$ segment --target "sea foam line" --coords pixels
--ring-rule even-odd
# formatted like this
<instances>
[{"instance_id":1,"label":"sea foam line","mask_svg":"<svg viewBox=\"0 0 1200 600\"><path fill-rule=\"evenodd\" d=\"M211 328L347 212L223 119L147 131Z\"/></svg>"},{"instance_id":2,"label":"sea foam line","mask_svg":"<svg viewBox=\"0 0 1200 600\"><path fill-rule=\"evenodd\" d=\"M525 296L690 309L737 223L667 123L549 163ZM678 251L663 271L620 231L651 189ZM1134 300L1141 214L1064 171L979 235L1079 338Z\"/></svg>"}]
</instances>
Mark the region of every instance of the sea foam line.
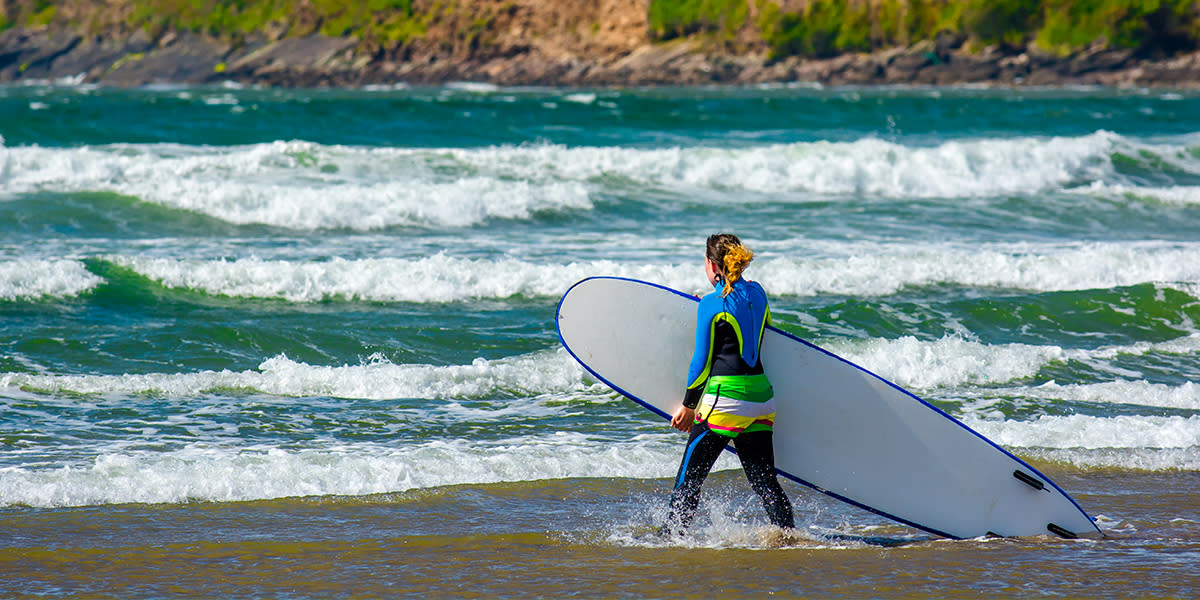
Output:
<instances>
[{"instance_id":1,"label":"sea foam line","mask_svg":"<svg viewBox=\"0 0 1200 600\"><path fill-rule=\"evenodd\" d=\"M1127 405L1200 411L1200 386L1190 381L1175 386L1141 380L1116 380L1104 382L1087 384L1061 384L1057 382L1050 382L1034 387L1007 388L987 391L984 395L991 397L1019 397L1026 400L1042 402L1049 401L1085 402L1103 405Z\"/></svg>"},{"instance_id":2,"label":"sea foam line","mask_svg":"<svg viewBox=\"0 0 1200 600\"><path fill-rule=\"evenodd\" d=\"M643 150L620 148L572 148L550 145L493 148L480 150L454 150L455 156L464 163L493 169L502 164L503 172L517 177L539 177L551 172L576 181L605 176L618 176L647 185L678 188L750 191L769 194L802 193L838 195L857 194L886 197L954 198L1029 193L1056 189L1078 182L1107 179L1115 174L1109 157L1114 148L1140 144L1104 131L1075 138L987 139L945 142L934 147L913 147L873 138L849 142L805 142L734 148L674 148ZM1171 152L1175 147L1165 146L1162 151Z\"/></svg>"},{"instance_id":3,"label":"sea foam line","mask_svg":"<svg viewBox=\"0 0 1200 600\"><path fill-rule=\"evenodd\" d=\"M140 503L175 503L191 501L239 501L313 495L366 495L463 484L482 484L556 478L611 477L661 478L669 475L679 457L673 434L635 441L612 443L574 432L556 433L492 441L434 440L417 444L386 446L375 444L299 449L264 447L234 448L197 444L172 452L135 451L119 453L104 452L85 463L47 468L6 467L0 470L0 506L18 505L48 507Z\"/></svg>"},{"instance_id":4,"label":"sea foam line","mask_svg":"<svg viewBox=\"0 0 1200 600\"><path fill-rule=\"evenodd\" d=\"M103 375L53 375L18 373L0 374L0 388L9 387L48 393L111 395L159 394L175 398L185 398L226 390L251 390L259 393L288 397L323 396L327 397L373 399L416 398L422 399L453 398L459 399L522 396L568 392L586 389L581 368L562 350L544 352L492 360L478 358L468 365L397 365L377 356L363 365L328 366L310 365L280 355L264 361L257 370L236 372L227 370L178 373Z\"/></svg>"},{"instance_id":5,"label":"sea foam line","mask_svg":"<svg viewBox=\"0 0 1200 600\"><path fill-rule=\"evenodd\" d=\"M1094 184L1137 186L1115 171L1110 157L1115 153L1158 156L1183 172L1200 174L1200 162L1187 152L1190 138L1151 144L1102 131L1080 137L956 140L931 147L909 146L873 138L841 143L824 141L741 147L636 148L535 145L463 149L360 148L296 141L229 147L126 144L78 148L0 147L0 188L7 195L44 191L61 192L108 191L207 215L235 224L262 224L306 230L328 228L368 230L394 226L472 226L496 219L526 219L537 213L592 210L594 194L613 178L642 187L675 189L701 200L714 195L690 193L709 189L724 204L728 191L745 191L774 196L771 201L805 201L813 195L865 195L890 198L942 198L987 197L1046 192Z\"/></svg>"},{"instance_id":6,"label":"sea foam line","mask_svg":"<svg viewBox=\"0 0 1200 600\"><path fill-rule=\"evenodd\" d=\"M1067 416L1043 415L1032 421L986 420L973 417L963 418L964 423L1001 445L1014 448L1070 449L1200 449L1200 414L1189 417L1173 416L1167 417L1123 415L1108 417L1075 414Z\"/></svg>"},{"instance_id":7,"label":"sea foam line","mask_svg":"<svg viewBox=\"0 0 1200 600\"><path fill-rule=\"evenodd\" d=\"M1042 292L1104 289L1148 283L1172 285L1189 292L1200 284L1200 243L1119 243L1113 242L1055 246L987 246L970 250L944 245L915 245L892 247L865 244L836 250L851 255L838 257L762 258L755 262L749 276L765 283L771 295L809 296L825 294L872 296L890 295L909 287L948 285L1004 288ZM557 297L577 281L594 275L611 275L646 280L690 292L702 292L695 264L629 263L610 260L546 264L510 258L468 259L442 253L413 259L387 258L350 260L338 258L321 262L297 262L251 258L213 261L125 256L108 257L114 262L171 287L200 290L210 294L254 298L276 298L304 302L336 298L376 301L439 302L484 298Z\"/></svg>"},{"instance_id":8,"label":"sea foam line","mask_svg":"<svg viewBox=\"0 0 1200 600\"><path fill-rule=\"evenodd\" d=\"M483 298L505 298L522 295L537 297L558 296L575 282L597 273L614 274L651 280L694 283L697 279L695 266L626 264L603 260L585 263L539 264L509 258L493 259L460 258L440 253L414 260L394 258L350 260L335 258L329 261L300 263L251 259L227 261L201 261L115 256L111 260L171 287L201 290L211 294L255 298L280 298L293 301L316 301L331 298L377 301L442 302Z\"/></svg>"},{"instance_id":9,"label":"sea foam line","mask_svg":"<svg viewBox=\"0 0 1200 600\"><path fill-rule=\"evenodd\" d=\"M1099 417L1086 415L1052 416L1043 415L1032 421L987 420L971 417L964 418L965 424L995 442L1020 455L1087 468L1113 468L1155 471L1200 470L1200 416L1182 417L1127 416Z\"/></svg>"},{"instance_id":10,"label":"sea foam line","mask_svg":"<svg viewBox=\"0 0 1200 600\"><path fill-rule=\"evenodd\" d=\"M375 443L304 448L232 447L198 443L173 451L130 450L121 452L101 451L88 461L38 468L17 466L0 469L0 506L24 505L46 507L114 504L134 502L171 503L194 501L236 501L312 495L365 495L453 485L590 477L669 478L680 453L679 438L671 433L638 436L635 440L603 440L577 432L566 431L487 441L440 438L415 444L382 445ZM1200 470L1200 417L1095 417L1076 415L1067 417L1045 416L1030 422L968 419L966 424L1019 455L1045 458L1086 467L1107 467L1158 470ZM736 462L726 458L719 469L736 468Z\"/></svg>"},{"instance_id":11,"label":"sea foam line","mask_svg":"<svg viewBox=\"0 0 1200 600\"><path fill-rule=\"evenodd\" d=\"M825 294L868 296L886 295L911 287L943 284L1020 289L1038 292L1100 289L1148 283L1172 285L1190 292L1200 286L1200 243L1098 243L1057 246L985 246L971 250L935 245L888 246L868 244L814 248L819 253L848 255L840 257L790 258L762 258L755 262L750 276L766 283L771 294L807 296ZM647 280L690 292L702 292L695 264L627 263L609 260L547 264L508 258L471 260L442 253L414 259L395 258L301 262L250 258L210 261L111 255L108 259L168 286L199 290L218 295L310 301L338 298L384 301L436 302L517 296L556 297L581 278L597 275L613 275ZM76 296L104 282L79 261L67 259L20 259L0 262L0 299Z\"/></svg>"},{"instance_id":12,"label":"sea foam line","mask_svg":"<svg viewBox=\"0 0 1200 600\"><path fill-rule=\"evenodd\" d=\"M62 259L51 260L20 259L9 261L0 261L0 300L27 300L58 297L72 297L86 292L101 284L104 280L88 271L83 263L74 260Z\"/></svg>"},{"instance_id":13,"label":"sea foam line","mask_svg":"<svg viewBox=\"0 0 1200 600\"><path fill-rule=\"evenodd\" d=\"M1108 346L1091 349L1067 348L1016 343L993 345L966 339L957 335L949 335L937 340L919 340L909 335L894 339L836 340L823 343L826 348L903 387L923 392L967 386L995 386L1036 376L1047 365L1074 360L1086 363L1102 364L1120 356L1141 356L1151 353L1178 355L1200 355L1200 332L1175 339L1156 343L1140 342L1128 345ZM1051 384L1038 387L1021 387L1008 390L1017 395L1062 399L1109 398L1111 393L1093 384L1072 389ZM1170 393L1166 397L1177 398L1177 405L1161 404L1172 400L1159 399L1166 386L1148 385L1139 389L1150 396L1134 396L1127 399L1130 404L1187 408L1192 388ZM986 394L1003 394L1005 390L991 389ZM1055 396L1055 392L1063 392L1064 396ZM1106 385L1116 386L1115 380Z\"/></svg>"},{"instance_id":14,"label":"sea foam line","mask_svg":"<svg viewBox=\"0 0 1200 600\"><path fill-rule=\"evenodd\" d=\"M803 295L827 293L854 295L884 295L898 292L904 288L944 284L1049 292L1103 289L1149 283L1190 285L1200 281L1200 244L1145 242L1098 242L1090 243L1051 245L979 245L969 249L947 245L919 244L898 246L864 245L848 256L779 259L755 265L754 274L767 284L771 293Z\"/></svg>"},{"instance_id":15,"label":"sea foam line","mask_svg":"<svg viewBox=\"0 0 1200 600\"><path fill-rule=\"evenodd\" d=\"M1130 197L1150 200L1169 205L1180 206L1192 206L1200 204L1200 186L1180 186L1153 187L1116 184L1108 184L1097 181L1084 187L1068 190L1073 193L1120 199Z\"/></svg>"},{"instance_id":16,"label":"sea foam line","mask_svg":"<svg viewBox=\"0 0 1200 600\"><path fill-rule=\"evenodd\" d=\"M227 147L127 144L80 148L0 147L0 188L4 196L42 191L64 192L99 191L117 193L161 205L204 214L233 224L262 224L303 230L340 229L372 230L396 226L471 226L495 219L526 219L538 213L592 209L588 189L580 182L560 180L526 181L469 169L444 151L412 152L389 149L364 149L296 142L279 142L249 146Z\"/></svg>"},{"instance_id":17,"label":"sea foam line","mask_svg":"<svg viewBox=\"0 0 1200 600\"><path fill-rule=\"evenodd\" d=\"M214 392L242 390L285 397L464 399L592 393L596 384L564 350L559 348L492 360L478 358L466 365L395 364L377 356L360 365L327 366L306 364L281 355L265 360L256 370L110 375L64 375L13 373L0 374L0 389L7 387L46 393L73 393L105 396L162 395L173 398L189 398ZM1021 397L1101 402L1122 400L1127 404L1179 408L1200 408L1197 389L1189 384L1173 387L1147 382L1116 380L1088 385L1052 384L1006 388L994 387L1031 378L1050 364L1073 360L1099 364L1119 356L1153 354L1200 355L1200 333L1160 343L1081 349L1015 344L989 345L955 336L925 342L909 336L892 340L817 340L826 348L896 384L920 394L959 390L971 396L990 397L1009 395Z\"/></svg>"}]
</instances>

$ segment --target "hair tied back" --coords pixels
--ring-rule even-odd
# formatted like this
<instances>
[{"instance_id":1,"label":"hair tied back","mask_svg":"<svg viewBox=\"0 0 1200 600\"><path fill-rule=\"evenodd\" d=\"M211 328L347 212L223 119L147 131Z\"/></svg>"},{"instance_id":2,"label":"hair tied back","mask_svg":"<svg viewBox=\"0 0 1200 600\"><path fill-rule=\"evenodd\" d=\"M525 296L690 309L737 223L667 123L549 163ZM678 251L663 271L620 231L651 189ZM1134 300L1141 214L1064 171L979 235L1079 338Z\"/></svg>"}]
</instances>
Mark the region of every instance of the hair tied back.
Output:
<instances>
[{"instance_id":1,"label":"hair tied back","mask_svg":"<svg viewBox=\"0 0 1200 600\"><path fill-rule=\"evenodd\" d=\"M743 244L737 236L732 234L719 234L708 237L707 252L708 257L722 267L725 285L721 296L726 296L732 291L734 283L741 279L744 270L753 258L754 254L752 250Z\"/></svg>"}]
</instances>

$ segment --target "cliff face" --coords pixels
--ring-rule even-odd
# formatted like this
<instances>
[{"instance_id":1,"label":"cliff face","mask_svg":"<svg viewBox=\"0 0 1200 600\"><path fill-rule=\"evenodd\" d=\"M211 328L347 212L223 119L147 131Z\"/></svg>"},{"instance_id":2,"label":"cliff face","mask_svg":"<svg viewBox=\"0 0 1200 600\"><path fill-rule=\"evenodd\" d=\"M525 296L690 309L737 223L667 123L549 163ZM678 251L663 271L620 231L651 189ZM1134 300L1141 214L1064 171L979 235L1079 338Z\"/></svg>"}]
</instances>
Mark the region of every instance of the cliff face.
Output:
<instances>
[{"instance_id":1,"label":"cliff face","mask_svg":"<svg viewBox=\"0 0 1200 600\"><path fill-rule=\"evenodd\" d=\"M981 47L953 33L867 52L827 52L823 58L780 57L763 34L765 18L782 10L798 11L812 3L793 0L724 0L737 10L710 18L699 30L687 24L664 34L662 10L652 11L651 0L385 0L347 4L326 0L275 0L262 3L259 12L243 7L240 12L211 12L224 3L177 0L0 0L0 81L62 79L124 86L154 83L208 83L224 81L286 86L347 86L396 83L431 84L453 81L476 81L507 85L556 85L579 86L745 84L798 81L832 84L933 84L978 83L1009 85L1087 84L1200 88L1200 55L1193 53L1156 57L1100 46L1063 56L1041 52L1027 45L995 44Z\"/></svg>"},{"instance_id":2,"label":"cliff face","mask_svg":"<svg viewBox=\"0 0 1200 600\"><path fill-rule=\"evenodd\" d=\"M0 80L69 78L120 85L166 82L198 83L231 79L282 85L348 85L404 81L420 83L459 79L528 83L585 82L581 76L589 67L613 63L647 44L647 0L420 0L392 2L398 16L386 18L367 13L349 15L344 26L334 18L341 16L337 8L304 0L267 3L285 8L282 13L225 20L220 30L208 25L222 18L183 12L167 16L144 14L134 0L67 0L52 5L32 0L0 0L0 30L6 22L11 26L0 32ZM170 0L145 3L169 6ZM189 5L183 1L178 8L185 12ZM376 20L364 29L362 22Z\"/></svg>"}]
</instances>

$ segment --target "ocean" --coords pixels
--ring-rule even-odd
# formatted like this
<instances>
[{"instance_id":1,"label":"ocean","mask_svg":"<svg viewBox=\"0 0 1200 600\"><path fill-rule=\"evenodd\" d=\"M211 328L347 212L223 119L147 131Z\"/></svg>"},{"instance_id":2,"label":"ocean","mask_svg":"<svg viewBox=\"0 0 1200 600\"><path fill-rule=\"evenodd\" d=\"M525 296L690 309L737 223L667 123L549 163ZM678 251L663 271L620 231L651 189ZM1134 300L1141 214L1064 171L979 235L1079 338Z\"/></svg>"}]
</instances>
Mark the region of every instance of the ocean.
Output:
<instances>
[{"instance_id":1,"label":"ocean","mask_svg":"<svg viewBox=\"0 0 1200 600\"><path fill-rule=\"evenodd\" d=\"M0 597L742 597L909 598L952 597L1195 598L1200 582L1200 95L1159 90L767 87L567 90L467 84L346 90L279 90L236 86L111 89L64 83L0 87ZM706 485L698 520L686 537L657 536L685 437L585 373L561 347L553 322L558 300L573 282L592 275L632 276L689 292L704 291L704 237L734 231L757 253L746 274L769 290L776 326L837 353L910 390L1046 473L1094 518L1106 538L939 539L785 481L797 513L798 535L779 543L733 457L723 457Z\"/></svg>"}]
</instances>

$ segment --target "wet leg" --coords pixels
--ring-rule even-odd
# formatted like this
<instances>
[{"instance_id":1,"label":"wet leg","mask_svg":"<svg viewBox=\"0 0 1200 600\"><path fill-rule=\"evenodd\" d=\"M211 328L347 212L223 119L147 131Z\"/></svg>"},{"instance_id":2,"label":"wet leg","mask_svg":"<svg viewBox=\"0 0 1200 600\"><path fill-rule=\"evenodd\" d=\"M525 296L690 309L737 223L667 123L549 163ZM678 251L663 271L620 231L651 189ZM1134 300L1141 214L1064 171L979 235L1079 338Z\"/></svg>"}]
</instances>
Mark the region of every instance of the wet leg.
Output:
<instances>
[{"instance_id":1,"label":"wet leg","mask_svg":"<svg viewBox=\"0 0 1200 600\"><path fill-rule=\"evenodd\" d=\"M756 431L739 435L734 441L743 469L752 488L760 497L769 519L773 525L783 528L794 528L794 516L791 503L778 481L774 463L772 431Z\"/></svg>"},{"instance_id":2,"label":"wet leg","mask_svg":"<svg viewBox=\"0 0 1200 600\"><path fill-rule=\"evenodd\" d=\"M698 506L701 487L717 458L728 443L729 438L712 432L705 424L695 424L692 428L670 500L670 507L667 526L681 531L690 525Z\"/></svg>"}]
</instances>

